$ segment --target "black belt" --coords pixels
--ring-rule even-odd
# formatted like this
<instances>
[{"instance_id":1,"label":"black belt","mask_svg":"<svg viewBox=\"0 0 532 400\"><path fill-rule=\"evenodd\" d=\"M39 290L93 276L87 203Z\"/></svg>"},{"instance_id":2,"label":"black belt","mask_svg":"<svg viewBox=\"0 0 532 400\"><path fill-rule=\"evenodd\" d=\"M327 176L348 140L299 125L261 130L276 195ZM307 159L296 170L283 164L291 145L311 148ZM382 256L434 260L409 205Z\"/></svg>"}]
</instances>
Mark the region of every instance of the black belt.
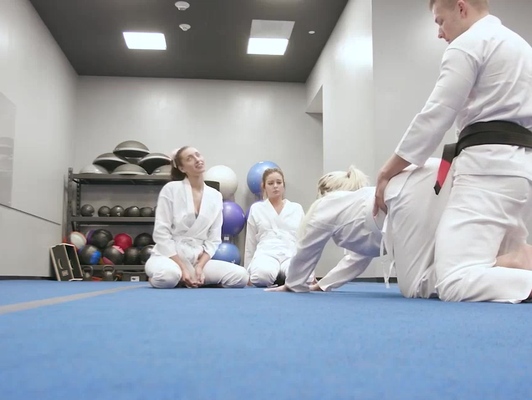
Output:
<instances>
[{"instance_id":1,"label":"black belt","mask_svg":"<svg viewBox=\"0 0 532 400\"><path fill-rule=\"evenodd\" d=\"M436 194L440 192L451 166L453 159L459 155L462 150L468 147L479 145L497 144L510 145L532 148L532 131L529 130L515 123L507 121L490 121L486 122L479 122L468 126L461 131L458 142L450 144L444 146L436 183L434 187Z\"/></svg>"}]
</instances>

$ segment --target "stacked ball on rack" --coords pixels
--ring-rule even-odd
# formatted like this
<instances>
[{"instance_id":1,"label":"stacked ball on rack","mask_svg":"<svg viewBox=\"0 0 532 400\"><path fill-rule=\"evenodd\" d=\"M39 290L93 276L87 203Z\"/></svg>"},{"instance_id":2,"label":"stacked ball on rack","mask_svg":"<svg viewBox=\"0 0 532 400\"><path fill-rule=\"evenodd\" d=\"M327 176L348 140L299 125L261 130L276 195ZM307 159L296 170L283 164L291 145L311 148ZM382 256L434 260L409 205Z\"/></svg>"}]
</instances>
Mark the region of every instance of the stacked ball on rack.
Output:
<instances>
[{"instance_id":1,"label":"stacked ball on rack","mask_svg":"<svg viewBox=\"0 0 532 400\"><path fill-rule=\"evenodd\" d=\"M112 233L105 229L97 229L95 230L90 230L84 234L78 231L73 231L69 237L69 243L73 244L76 248L81 265L144 265L152 253L154 242L151 234L146 232L141 233L133 239L129 234L123 233L118 233L113 237Z\"/></svg>"},{"instance_id":2,"label":"stacked ball on rack","mask_svg":"<svg viewBox=\"0 0 532 400\"><path fill-rule=\"evenodd\" d=\"M135 206L131 206L124 209L121 205L116 205L112 207L105 206L101 206L97 211L98 217L155 217L155 208L148 206L141 207ZM91 217L94 215L95 211L94 207L90 204L85 204L80 207L80 215L84 217Z\"/></svg>"},{"instance_id":3,"label":"stacked ball on rack","mask_svg":"<svg viewBox=\"0 0 532 400\"><path fill-rule=\"evenodd\" d=\"M158 152L152 152L141 142L133 140L128 140L118 144L113 151L101 154L94 159L92 163L82 168L79 172L81 174L102 174L125 175L170 175L171 165L171 160L168 155Z\"/></svg>"}]
</instances>

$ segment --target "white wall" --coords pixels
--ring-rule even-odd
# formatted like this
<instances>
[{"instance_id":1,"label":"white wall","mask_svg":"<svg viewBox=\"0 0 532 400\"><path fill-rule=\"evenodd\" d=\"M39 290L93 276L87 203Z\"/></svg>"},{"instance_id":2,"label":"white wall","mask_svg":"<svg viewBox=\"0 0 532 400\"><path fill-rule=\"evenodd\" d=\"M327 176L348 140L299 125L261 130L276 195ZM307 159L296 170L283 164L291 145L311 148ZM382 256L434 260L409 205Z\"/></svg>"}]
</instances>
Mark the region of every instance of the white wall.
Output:
<instances>
[{"instance_id":1,"label":"white wall","mask_svg":"<svg viewBox=\"0 0 532 400\"><path fill-rule=\"evenodd\" d=\"M372 32L372 7L371 0L351 0L347 5L307 82L307 102L309 112L316 112L315 105L322 104L323 116L323 173L333 170L346 170L350 164L354 164L372 177L374 170L374 135L373 67ZM322 276L335 265L342 255L341 251L329 242L317 267L317 275ZM323 96L322 100L316 101L316 96ZM371 267L365 275L371 275Z\"/></svg>"},{"instance_id":2,"label":"white wall","mask_svg":"<svg viewBox=\"0 0 532 400\"><path fill-rule=\"evenodd\" d=\"M375 136L377 143L375 155L376 171L380 168L392 153L414 116L421 110L432 90L438 76L441 58L447 45L443 40L437 38L438 30L426 1L412 0L403 0L399 2L384 0L373 0L374 81L375 85ZM491 13L499 17L504 24L524 37L528 42L532 44L532 27L529 22L532 11L532 2L528 0L490 0ZM439 157L443 144L456 141L455 130L451 129L433 155Z\"/></svg>"},{"instance_id":3,"label":"white wall","mask_svg":"<svg viewBox=\"0 0 532 400\"><path fill-rule=\"evenodd\" d=\"M75 171L93 161L99 154L112 151L116 145L125 140L139 140L153 152L169 153L172 149L185 145L196 146L206 158L207 167L222 164L231 167L238 176L239 186L234 200L246 211L255 199L247 187L246 179L249 168L258 161L268 160L276 162L284 171L287 183L286 195L288 199L301 203L306 209L315 197L315 184L322 171L322 138L320 121L306 114L306 93L304 84L238 82L230 81L156 79L81 77L78 88L75 136ZM237 242L243 251L244 230L239 236ZM127 202L127 196L123 193L113 200ZM99 193L100 202L111 202L105 194ZM155 199L156 195L148 193L143 201L148 202L150 198ZM85 197L85 201L97 201L97 195ZM133 201L141 201L138 193Z\"/></svg>"},{"instance_id":4,"label":"white wall","mask_svg":"<svg viewBox=\"0 0 532 400\"><path fill-rule=\"evenodd\" d=\"M343 168L346 163L354 163L369 174L373 183L377 171L393 152L397 144L416 113L420 111L431 91L438 76L441 57L446 46L445 42L437 38L437 29L426 1L412 0L393 1L383 0L350 0L307 82L307 112L323 111L324 171ZM532 3L528 0L513 0L510 8L507 1L491 0L492 13L500 17L506 25L520 33L527 41L532 42L532 30L529 17L532 13ZM318 267L319 276L333 267L342 254L329 243ZM381 260L375 260L362 277L376 276L382 277ZM434 154L439 157L443 144L454 141L454 130L450 130Z\"/></svg>"},{"instance_id":5,"label":"white wall","mask_svg":"<svg viewBox=\"0 0 532 400\"><path fill-rule=\"evenodd\" d=\"M0 268L0 276L49 276L49 247L61 241L62 206L64 177L73 160L72 149L72 126L77 76L28 0L0 1L0 91L3 100L0 104L9 108L14 128L11 133L14 138L11 198L0 206L0 253L4 255Z\"/></svg>"},{"instance_id":6,"label":"white wall","mask_svg":"<svg viewBox=\"0 0 532 400\"><path fill-rule=\"evenodd\" d=\"M428 6L428 1L410 0L395 1L381 0L373 0L373 41L374 63L375 105L375 138L378 145L375 149L375 170L377 171L392 153L414 116L421 110L432 90L438 76L441 58L447 45L443 40L437 38L438 30ZM491 13L502 19L503 23L520 34L532 44L532 29L530 23L532 12L532 2L528 0L491 0ZM455 141L455 130L450 130L442 143ZM442 144L433 154L440 157Z\"/></svg>"}]
</instances>

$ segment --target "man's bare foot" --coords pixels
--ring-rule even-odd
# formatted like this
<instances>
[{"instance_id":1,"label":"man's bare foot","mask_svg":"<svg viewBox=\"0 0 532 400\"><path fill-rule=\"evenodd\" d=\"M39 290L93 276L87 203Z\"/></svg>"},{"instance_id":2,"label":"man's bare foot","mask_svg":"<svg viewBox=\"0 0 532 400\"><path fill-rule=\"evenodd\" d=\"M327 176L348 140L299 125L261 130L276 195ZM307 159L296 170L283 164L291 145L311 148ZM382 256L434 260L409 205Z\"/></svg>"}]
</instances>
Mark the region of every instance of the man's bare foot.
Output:
<instances>
[{"instance_id":1,"label":"man's bare foot","mask_svg":"<svg viewBox=\"0 0 532 400\"><path fill-rule=\"evenodd\" d=\"M310 285L309 290L312 291L320 291L324 292L323 291L319 285L317 284L319 283L315 283L315 284Z\"/></svg>"},{"instance_id":2,"label":"man's bare foot","mask_svg":"<svg viewBox=\"0 0 532 400\"><path fill-rule=\"evenodd\" d=\"M532 270L532 246L528 244L522 244L518 249L514 251L498 257L496 265L509 268L515 268L519 269Z\"/></svg>"}]
</instances>

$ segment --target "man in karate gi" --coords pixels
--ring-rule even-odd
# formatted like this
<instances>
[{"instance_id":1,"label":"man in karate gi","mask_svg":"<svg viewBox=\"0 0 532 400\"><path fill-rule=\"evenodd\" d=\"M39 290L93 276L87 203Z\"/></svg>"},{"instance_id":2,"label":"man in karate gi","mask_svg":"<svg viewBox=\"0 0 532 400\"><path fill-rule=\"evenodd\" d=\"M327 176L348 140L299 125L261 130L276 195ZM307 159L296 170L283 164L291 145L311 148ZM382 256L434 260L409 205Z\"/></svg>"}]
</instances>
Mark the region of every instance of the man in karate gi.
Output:
<instances>
[{"instance_id":1,"label":"man in karate gi","mask_svg":"<svg viewBox=\"0 0 532 400\"><path fill-rule=\"evenodd\" d=\"M449 43L442 60L440 75L434 89L422 110L414 118L392 156L379 171L376 189L374 215L380 209L386 211L383 195L389 180L411 164L422 166L436 149L447 131L455 124L459 134L458 146L446 145L435 191L439 191L452 164L451 194L436 232L435 256L436 288L441 299L447 301L488 301L517 303L532 297L532 247L526 244L528 234L526 223L532 216L532 88L532 48L523 38L503 25L499 19L489 13L488 0L430 0L429 4L439 28L438 36Z\"/></svg>"}]
</instances>

